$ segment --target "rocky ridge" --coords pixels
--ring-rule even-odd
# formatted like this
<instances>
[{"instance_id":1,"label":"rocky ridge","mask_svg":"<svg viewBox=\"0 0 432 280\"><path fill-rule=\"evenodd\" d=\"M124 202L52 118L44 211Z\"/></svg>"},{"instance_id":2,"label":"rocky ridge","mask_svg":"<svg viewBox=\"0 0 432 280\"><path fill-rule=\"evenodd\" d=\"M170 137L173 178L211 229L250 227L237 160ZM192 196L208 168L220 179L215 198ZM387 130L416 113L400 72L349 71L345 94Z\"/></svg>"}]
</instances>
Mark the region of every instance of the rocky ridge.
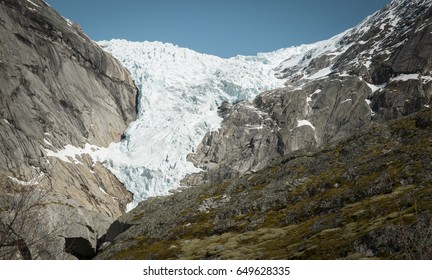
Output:
<instances>
[{"instance_id":1,"label":"rocky ridge","mask_svg":"<svg viewBox=\"0 0 432 280\"><path fill-rule=\"evenodd\" d=\"M273 160L299 149L315 147L335 141L351 134L361 127L371 122L380 122L404 116L430 106L432 91L431 46L432 42L431 1L393 1L382 10L369 17L356 27L320 44L315 48L305 53L298 63L297 57L286 60L278 66L279 77L287 79L285 88L264 92L251 101L244 101L233 105L225 104L220 108L220 115L224 117L221 128L206 135L195 153L188 156L191 161L206 172L189 176L183 181L184 185L195 185L204 180L221 180L260 170Z\"/></svg>"},{"instance_id":2,"label":"rocky ridge","mask_svg":"<svg viewBox=\"0 0 432 280\"><path fill-rule=\"evenodd\" d=\"M1 240L0 245L4 245L18 236L26 242L31 258L54 259L74 258L78 255L90 257L90 253L74 252L74 247L83 247L94 254L97 240L113 220L124 213L126 205L133 197L114 176L99 163L94 162L91 157L84 154L61 159L52 155L66 147L79 149L87 146L96 147L106 147L110 142L119 141L123 132L135 117L136 89L128 71L115 59L104 51L81 31L78 25L63 18L42 0L1 0L0 5L0 33L1 37L0 52L0 184L2 225L21 222L13 237ZM13 246L1 246L1 258L21 258L20 254L15 254ZM24 215L15 208L34 203Z\"/></svg>"}]
</instances>

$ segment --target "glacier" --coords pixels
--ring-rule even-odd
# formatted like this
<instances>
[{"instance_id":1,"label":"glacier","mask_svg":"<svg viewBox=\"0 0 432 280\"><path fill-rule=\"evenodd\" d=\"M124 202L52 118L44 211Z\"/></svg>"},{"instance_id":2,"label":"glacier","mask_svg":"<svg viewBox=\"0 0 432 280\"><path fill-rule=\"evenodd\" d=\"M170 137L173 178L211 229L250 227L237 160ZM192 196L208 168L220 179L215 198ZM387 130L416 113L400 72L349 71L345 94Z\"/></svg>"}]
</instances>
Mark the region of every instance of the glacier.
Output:
<instances>
[{"instance_id":1,"label":"glacier","mask_svg":"<svg viewBox=\"0 0 432 280\"><path fill-rule=\"evenodd\" d=\"M203 54L167 43L155 42L132 42L124 40L114 40L97 42L101 47L119 60L130 71L139 91L136 121L125 131L123 140L118 143L112 143L107 149L99 150L94 156L116 175L134 195L134 201L128 208L134 207L138 202L153 196L165 195L179 188L181 179L187 174L201 171L186 160L187 155L193 152L207 132L218 129L222 120L217 113L217 109L223 101L234 103L241 100L251 99L263 91L284 87L285 80L278 78L278 70L283 66L298 64L305 54L317 49L335 45L341 35L332 39L314 44L288 48L266 53L259 53L255 56L237 56L226 59L211 55Z\"/></svg>"},{"instance_id":2,"label":"glacier","mask_svg":"<svg viewBox=\"0 0 432 280\"><path fill-rule=\"evenodd\" d=\"M128 208L134 207L138 202L153 196L165 195L180 187L180 180L187 174L202 171L186 160L187 155L193 152L207 132L219 129L222 120L217 113L218 107L225 101L232 103L253 98L264 91L284 87L302 87L302 81L323 79L335 71L330 63L325 67L311 67L311 61L325 54L331 60L342 54L355 44L366 44L365 40L356 42L349 38L360 38L373 26L385 26L386 22L396 22L394 10L403 2L392 1L387 8L368 17L358 25L327 40L312 44L286 48L267 53L259 53L254 56L237 56L229 58L221 58L213 55L203 54L168 43L154 42L132 42L124 40L114 40L97 42L101 47L119 60L130 72L139 91L137 110L137 118L124 133L123 139L117 143L112 143L106 148L89 145L84 148L69 146L58 152L47 150L48 155L57 157L65 161L78 162L77 156L83 153L89 153L95 161L101 161L134 195L134 201ZM373 50L368 49L360 53L351 63L369 67L372 63L370 59L373 52L385 53L389 48L382 48L380 41L373 45ZM429 76L402 75L393 79L432 79ZM300 77L299 83L289 84L285 81L290 77ZM298 120L298 126L308 125L314 127L309 120ZM385 41L394 31L394 25L391 30L383 34ZM384 86L368 84L373 92ZM430 5L432 0L427 0L424 5ZM336 73L341 77L347 73Z\"/></svg>"}]
</instances>

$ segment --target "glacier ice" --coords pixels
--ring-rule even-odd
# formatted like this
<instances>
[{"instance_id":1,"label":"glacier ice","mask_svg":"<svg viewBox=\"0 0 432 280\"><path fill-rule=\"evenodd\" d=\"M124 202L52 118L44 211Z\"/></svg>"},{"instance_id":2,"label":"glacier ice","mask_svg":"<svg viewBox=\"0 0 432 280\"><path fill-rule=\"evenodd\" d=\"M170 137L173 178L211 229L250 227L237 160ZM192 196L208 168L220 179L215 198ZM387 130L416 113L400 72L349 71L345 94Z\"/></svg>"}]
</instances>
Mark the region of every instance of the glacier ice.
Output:
<instances>
[{"instance_id":1,"label":"glacier ice","mask_svg":"<svg viewBox=\"0 0 432 280\"><path fill-rule=\"evenodd\" d=\"M259 92L284 86L284 81L275 77L275 68L280 62L303 52L295 48L285 49L269 53L261 53L255 56L238 56L226 59L215 56L203 54L167 43L153 42L131 42L123 40L99 41L100 46L120 60L131 73L140 93L137 120L131 124L125 133L125 138L119 143L114 143L102 153L98 152L98 157L134 194L135 203L152 196L168 194L170 190L178 188L180 180L188 173L200 171L185 159L196 148L206 132L218 129L221 119L217 114L217 109L223 101L234 102L255 97Z\"/></svg>"},{"instance_id":2,"label":"glacier ice","mask_svg":"<svg viewBox=\"0 0 432 280\"><path fill-rule=\"evenodd\" d=\"M314 44L288 48L268 53L260 53L255 56L238 56L226 59L215 56L199 53L167 43L153 42L131 42L123 40L100 41L100 46L120 60L130 72L139 90L138 111L137 118L124 133L123 139L117 143L111 143L108 148L97 147L89 144L84 148L74 147L69 145L56 152L47 150L49 156L53 156L69 162L79 163L78 157L84 153L91 155L95 161L101 161L134 195L134 202L129 205L129 209L148 197L164 195L179 187L180 180L187 174L201 171L186 160L186 156L195 149L208 131L217 130L222 120L217 113L217 109L224 100L233 103L242 100L251 99L263 91L283 87L285 80L278 78L283 67L297 64L309 51L314 53L308 60L313 59L324 46L327 50L337 42L336 37L329 41L325 41Z\"/></svg>"},{"instance_id":3,"label":"glacier ice","mask_svg":"<svg viewBox=\"0 0 432 280\"><path fill-rule=\"evenodd\" d=\"M223 101L234 102L246 99L252 99L262 91L283 87L284 80L277 78L281 63L284 67L298 63L305 53L317 50L323 43L288 48L268 53L260 53L255 56L238 56L226 59L215 56L199 53L167 43L155 42L131 42L124 40L99 41L100 46L120 60L130 72L140 92L137 120L129 126L122 141L118 143L113 143L104 151L99 151L97 156L125 185L134 195L134 204L149 197L169 194L170 190L178 188L180 181L186 174L201 171L186 160L186 156L194 150L207 132L219 128L221 120L217 113L217 109ZM334 46L336 41L334 37L330 44Z\"/></svg>"},{"instance_id":4,"label":"glacier ice","mask_svg":"<svg viewBox=\"0 0 432 280\"><path fill-rule=\"evenodd\" d=\"M202 54L170 44L157 42L130 42L123 40L99 41L100 46L120 60L131 73L140 91L137 120L125 131L125 139L118 143L111 144L109 148L98 152L98 160L103 161L108 168L135 194L135 203L151 196L164 195L179 186L179 182L187 173L200 171L186 160L186 156L196 148L206 132L218 129L221 119L217 114L217 108L223 101L234 102L244 99L252 99L260 92L285 86L283 77L296 76L312 80L319 79L332 73L334 69L330 67L313 68L309 67L311 61L324 54L334 59L357 43L350 38L359 38L373 26L378 26L385 22L395 24L397 20L394 13L402 1L392 1L385 9L372 15L355 27L324 41L313 44L283 49L268 53L260 53L255 56L238 56L226 59L210 55ZM353 63L370 66L369 52L386 52L378 42L373 49L360 53ZM313 125L301 119L298 125ZM403 76L397 78L404 79L420 78L411 76ZM431 5L432 0L424 1L422 5ZM389 31L385 38L391 35ZM358 43L365 44L365 40Z\"/></svg>"}]
</instances>

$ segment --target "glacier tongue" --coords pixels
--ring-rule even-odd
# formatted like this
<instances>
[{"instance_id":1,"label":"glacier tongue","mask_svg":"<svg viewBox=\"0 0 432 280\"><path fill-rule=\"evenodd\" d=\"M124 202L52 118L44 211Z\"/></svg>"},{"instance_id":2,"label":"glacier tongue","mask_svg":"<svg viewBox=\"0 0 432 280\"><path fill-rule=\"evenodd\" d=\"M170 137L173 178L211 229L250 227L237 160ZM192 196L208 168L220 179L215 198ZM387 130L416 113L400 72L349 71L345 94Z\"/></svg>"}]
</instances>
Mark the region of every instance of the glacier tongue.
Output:
<instances>
[{"instance_id":1,"label":"glacier tongue","mask_svg":"<svg viewBox=\"0 0 432 280\"><path fill-rule=\"evenodd\" d=\"M134 204L151 196L166 195L171 190L179 187L179 183L185 174L200 171L185 159L199 143L207 131L218 129L221 119L217 114L217 108L223 101L234 102L244 99L251 99L261 92L266 90L283 87L284 81L276 78L274 69L284 60L288 58L297 59L309 46L284 49L270 53L261 53L256 56L238 56L227 59L195 52L191 50L160 42L130 42L123 40L99 41L102 47L119 59L130 72L140 91L137 120L125 131L125 138L119 143L114 143L102 153L98 153L99 158L134 194Z\"/></svg>"}]
</instances>

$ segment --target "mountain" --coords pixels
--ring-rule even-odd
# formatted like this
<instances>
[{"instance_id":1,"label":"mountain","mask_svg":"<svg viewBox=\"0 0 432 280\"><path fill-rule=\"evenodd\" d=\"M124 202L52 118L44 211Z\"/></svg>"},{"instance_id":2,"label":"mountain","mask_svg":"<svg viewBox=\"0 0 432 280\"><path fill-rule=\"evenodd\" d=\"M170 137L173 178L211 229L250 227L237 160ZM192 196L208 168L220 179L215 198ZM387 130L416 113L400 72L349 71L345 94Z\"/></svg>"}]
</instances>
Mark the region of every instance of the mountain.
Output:
<instances>
[{"instance_id":1,"label":"mountain","mask_svg":"<svg viewBox=\"0 0 432 280\"><path fill-rule=\"evenodd\" d=\"M284 86L266 90L253 98L231 100L222 98L217 112L222 121L217 129L206 133L198 148L186 157L202 172L187 175L181 182L186 187L169 196L148 199L112 224L102 242L106 242L97 259L269 259L302 258L306 259L411 258L430 258L430 207L431 183L430 172L431 86L432 0L411 1L395 0L381 10L367 18L356 27L325 41L306 46L281 50L274 53L285 55L277 65L270 63L272 74L284 81ZM160 107L142 108L140 110L152 110ZM235 73L236 79L246 76Z\"/></svg>"},{"instance_id":2,"label":"mountain","mask_svg":"<svg viewBox=\"0 0 432 280\"><path fill-rule=\"evenodd\" d=\"M225 106L220 112L225 117L220 130L207 134L194 154L188 156L196 166L208 171L204 174L189 177L184 183L191 185L207 178L218 180L236 177L250 171L257 171L273 160L299 149L320 146L349 136L359 128L372 122L381 122L404 116L430 106L432 81L430 44L432 38L429 30L431 1L393 1L382 10L371 16L354 28L320 44L304 54L301 59L287 59L278 66L278 76L287 79L286 87L263 93L253 100Z\"/></svg>"},{"instance_id":3,"label":"mountain","mask_svg":"<svg viewBox=\"0 0 432 280\"><path fill-rule=\"evenodd\" d=\"M0 3L0 132L0 258L75 259L79 257L90 258L95 252L97 239L117 217L124 213L127 205L132 199L131 193L102 165L86 155L78 156L61 154L65 147L77 152L85 148L107 147L111 142L119 141L123 132L135 118L136 88L128 71L115 59L86 36L77 25L63 18L42 0L5 0Z\"/></svg>"},{"instance_id":4,"label":"mountain","mask_svg":"<svg viewBox=\"0 0 432 280\"><path fill-rule=\"evenodd\" d=\"M93 156L105 164L135 195L135 203L152 196L165 195L182 185L187 187L197 184L202 174L182 180L186 175L203 170L215 169L221 172L220 179L263 168L271 160L291 151L310 146L318 146L348 135L361 126L373 121L386 120L413 112L428 104L427 88L415 93L412 88L400 95L398 100L393 100L387 89L402 79L410 79L410 74L421 73L418 78L428 82L431 75L423 66L409 66L398 61L410 60L415 65L412 43L424 40L428 33L423 23L427 18L427 14L417 19L418 7L429 6L429 1L408 5L403 1L394 1L385 9L369 17L356 27L328 40L308 45L283 49L270 53L261 53L256 56L239 56L227 59L198 53L169 44L154 42L139 43L116 40L98 42L104 49L111 53L129 69L140 91L138 115L137 121L125 132L123 141ZM224 122L230 122L231 131L219 131L223 115L218 115L217 108L223 103L232 104L244 100L231 109L240 112L242 120L234 120L238 114L225 118ZM267 106L282 97L285 103L278 109ZM263 94L253 102L247 103L263 91L278 89L278 93ZM427 65L428 51L424 51L418 63ZM353 88L353 94L337 89L343 84ZM303 97L287 98L296 89L296 94ZM291 114L281 114L283 110L298 111ZM405 13L414 18L402 18ZM238 139L225 137L235 134ZM226 107L224 115L231 114ZM408 45L402 44L406 40L411 40ZM248 146L255 147L253 152ZM256 148L262 144L263 149ZM210 131L214 132L205 136Z\"/></svg>"},{"instance_id":5,"label":"mountain","mask_svg":"<svg viewBox=\"0 0 432 280\"><path fill-rule=\"evenodd\" d=\"M167 43L151 42L130 42L120 40L98 42L105 50L111 53L128 68L140 91L137 120L126 130L123 141L94 156L109 168L135 195L135 202L154 196L168 194L170 190L177 189L181 180L186 174L200 171L185 159L197 146L206 133L219 127L222 119L217 115L217 109L223 101L232 102L252 99L262 91L282 87L284 81L275 77L274 68L283 60L288 57L296 56L309 50L312 46L303 46L285 49L269 53L262 53L255 56L239 56L227 59L199 53Z\"/></svg>"},{"instance_id":6,"label":"mountain","mask_svg":"<svg viewBox=\"0 0 432 280\"><path fill-rule=\"evenodd\" d=\"M432 237L429 230L432 224L431 215L431 156L430 136L431 138L432 111L428 110L392 121L363 128L353 135L340 141L314 149L296 151L255 173L217 183L203 184L166 197L148 199L120 218L109 229L105 241L112 243L97 255L99 259L366 259L430 259Z\"/></svg>"}]
</instances>

